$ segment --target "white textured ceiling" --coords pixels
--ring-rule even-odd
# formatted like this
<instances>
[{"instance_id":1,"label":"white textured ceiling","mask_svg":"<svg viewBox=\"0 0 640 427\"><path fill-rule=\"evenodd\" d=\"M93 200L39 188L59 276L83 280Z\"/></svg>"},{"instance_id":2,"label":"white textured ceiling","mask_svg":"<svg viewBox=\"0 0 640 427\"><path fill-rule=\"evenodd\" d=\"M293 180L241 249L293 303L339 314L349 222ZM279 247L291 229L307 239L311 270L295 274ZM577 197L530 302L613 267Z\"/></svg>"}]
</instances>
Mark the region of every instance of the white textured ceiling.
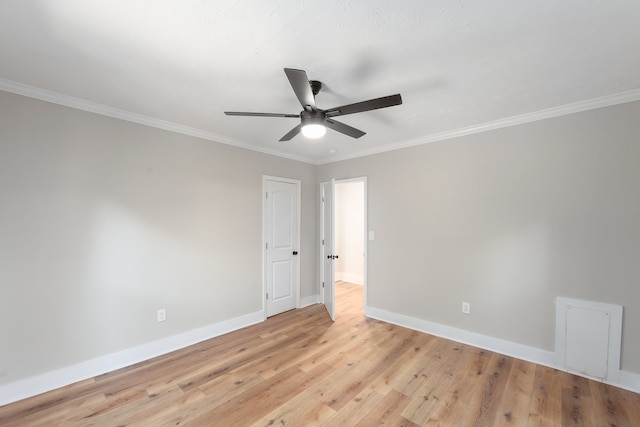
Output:
<instances>
[{"instance_id":1,"label":"white textured ceiling","mask_svg":"<svg viewBox=\"0 0 640 427\"><path fill-rule=\"evenodd\" d=\"M0 3L0 78L5 88L17 83L131 113L191 128L212 139L318 163L389 149L494 121L617 94L637 95L640 90L640 0L434 1L368 1L126 0L5 0ZM224 116L224 110L288 113L298 113L301 109L282 68L300 68L326 86L315 99L321 109L397 93L402 93L404 105L339 118L344 122L368 133L358 141L329 130L321 140L306 140L301 134L286 144L277 140L298 123L297 119Z\"/></svg>"}]
</instances>

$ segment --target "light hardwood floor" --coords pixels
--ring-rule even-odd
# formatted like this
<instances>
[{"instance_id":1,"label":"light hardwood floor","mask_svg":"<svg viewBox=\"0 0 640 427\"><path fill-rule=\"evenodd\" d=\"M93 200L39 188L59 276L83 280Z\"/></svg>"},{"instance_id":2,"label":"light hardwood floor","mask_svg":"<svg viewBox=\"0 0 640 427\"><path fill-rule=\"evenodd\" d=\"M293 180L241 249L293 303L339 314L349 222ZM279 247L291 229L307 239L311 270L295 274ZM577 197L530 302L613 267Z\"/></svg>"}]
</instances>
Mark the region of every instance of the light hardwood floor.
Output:
<instances>
[{"instance_id":1,"label":"light hardwood floor","mask_svg":"<svg viewBox=\"0 0 640 427\"><path fill-rule=\"evenodd\" d=\"M562 372L363 317L362 286L337 283L337 321L332 324L321 304L275 316L260 324L231 333L155 359L0 408L0 426L297 426L316 425L339 426L425 426L640 426L640 395Z\"/></svg>"}]
</instances>

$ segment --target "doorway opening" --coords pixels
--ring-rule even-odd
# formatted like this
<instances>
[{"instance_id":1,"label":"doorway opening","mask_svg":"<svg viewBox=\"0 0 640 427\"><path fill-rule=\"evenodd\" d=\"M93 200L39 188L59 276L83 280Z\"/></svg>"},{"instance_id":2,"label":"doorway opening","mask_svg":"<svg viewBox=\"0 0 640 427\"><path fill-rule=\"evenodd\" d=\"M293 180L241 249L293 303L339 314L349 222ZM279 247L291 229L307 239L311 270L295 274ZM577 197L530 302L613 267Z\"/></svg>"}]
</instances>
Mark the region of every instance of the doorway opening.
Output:
<instances>
[{"instance_id":1,"label":"doorway opening","mask_svg":"<svg viewBox=\"0 0 640 427\"><path fill-rule=\"evenodd\" d=\"M320 183L320 225L321 247L320 254L321 276L321 301L325 306L332 320L343 312L363 315L367 305L367 237L372 237L373 232L368 232L367 214L367 177L359 177L351 179L335 180ZM347 299L358 302L336 310L336 293L341 291L343 287L352 297Z\"/></svg>"},{"instance_id":2,"label":"doorway opening","mask_svg":"<svg viewBox=\"0 0 640 427\"><path fill-rule=\"evenodd\" d=\"M335 240L334 245L336 253L340 256L334 264L336 285L336 294L358 292L364 295L365 275L366 222L365 211L365 178L352 179L336 181L335 190ZM364 297L355 300L360 300L361 304L357 307L341 307L341 298L336 298L336 312L357 310L361 312L364 308ZM352 285L362 286L361 290Z\"/></svg>"}]
</instances>

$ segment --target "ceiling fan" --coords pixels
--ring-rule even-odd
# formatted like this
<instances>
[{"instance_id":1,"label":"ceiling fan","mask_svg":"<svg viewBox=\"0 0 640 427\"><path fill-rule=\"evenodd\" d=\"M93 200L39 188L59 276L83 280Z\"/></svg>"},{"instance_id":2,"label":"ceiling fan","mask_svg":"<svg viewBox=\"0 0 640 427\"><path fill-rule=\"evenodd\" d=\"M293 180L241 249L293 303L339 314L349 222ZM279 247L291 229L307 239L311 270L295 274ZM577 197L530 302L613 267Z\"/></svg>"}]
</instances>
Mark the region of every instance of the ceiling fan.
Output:
<instances>
[{"instance_id":1,"label":"ceiling fan","mask_svg":"<svg viewBox=\"0 0 640 427\"><path fill-rule=\"evenodd\" d=\"M365 132L340 122L333 120L334 117L368 111L402 104L401 94L397 94L332 108L324 110L316 107L315 97L322 88L322 82L314 80L309 80L304 70L285 68L284 70L295 93L303 108L299 114L263 113L249 112L233 112L225 111L225 115L241 116L299 118L301 122L278 141L288 141L301 132L309 138L318 138L324 135L327 127L331 129L354 138L361 138Z\"/></svg>"}]
</instances>

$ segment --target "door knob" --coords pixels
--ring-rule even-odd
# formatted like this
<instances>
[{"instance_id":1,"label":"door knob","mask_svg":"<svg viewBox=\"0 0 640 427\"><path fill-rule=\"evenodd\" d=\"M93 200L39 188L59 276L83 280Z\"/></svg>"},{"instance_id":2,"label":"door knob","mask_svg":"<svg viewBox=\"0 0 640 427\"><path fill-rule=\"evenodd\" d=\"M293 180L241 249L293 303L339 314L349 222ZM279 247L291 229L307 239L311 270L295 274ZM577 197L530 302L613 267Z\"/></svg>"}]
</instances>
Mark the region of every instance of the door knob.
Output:
<instances>
[{"instance_id":1,"label":"door knob","mask_svg":"<svg viewBox=\"0 0 640 427\"><path fill-rule=\"evenodd\" d=\"M328 254L327 259L337 259L340 257L337 255L329 255Z\"/></svg>"},{"instance_id":2,"label":"door knob","mask_svg":"<svg viewBox=\"0 0 640 427\"><path fill-rule=\"evenodd\" d=\"M293 251L292 253L293 255L297 255L298 253L298 251Z\"/></svg>"}]
</instances>

